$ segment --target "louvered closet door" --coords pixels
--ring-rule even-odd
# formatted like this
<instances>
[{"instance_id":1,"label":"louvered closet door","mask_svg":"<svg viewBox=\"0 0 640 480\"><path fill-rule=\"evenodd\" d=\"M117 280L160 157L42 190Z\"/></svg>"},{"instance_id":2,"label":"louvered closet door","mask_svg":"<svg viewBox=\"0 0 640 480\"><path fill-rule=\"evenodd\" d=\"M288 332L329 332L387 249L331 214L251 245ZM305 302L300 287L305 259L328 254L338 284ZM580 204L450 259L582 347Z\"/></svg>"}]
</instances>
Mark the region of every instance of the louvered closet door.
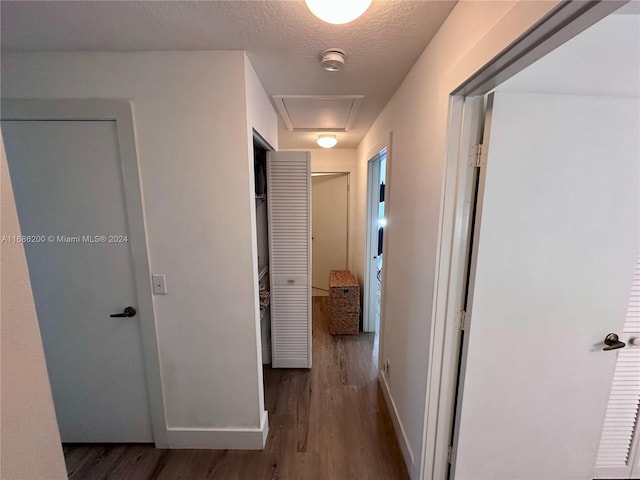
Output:
<instances>
[{"instance_id":1,"label":"louvered closet door","mask_svg":"<svg viewBox=\"0 0 640 480\"><path fill-rule=\"evenodd\" d=\"M640 400L640 345L633 345L640 340L640 255L639 255L631 290L625 323L621 340L627 343L627 346L619 350L616 367L597 457L595 478L604 479L640 478L640 455L638 451L640 443L640 434L638 427Z\"/></svg>"},{"instance_id":2,"label":"louvered closet door","mask_svg":"<svg viewBox=\"0 0 640 480\"><path fill-rule=\"evenodd\" d=\"M272 367L277 368L311 368L312 335L311 324L311 249L310 154L306 152L270 152L268 156L267 176L270 246L272 357Z\"/></svg>"}]
</instances>

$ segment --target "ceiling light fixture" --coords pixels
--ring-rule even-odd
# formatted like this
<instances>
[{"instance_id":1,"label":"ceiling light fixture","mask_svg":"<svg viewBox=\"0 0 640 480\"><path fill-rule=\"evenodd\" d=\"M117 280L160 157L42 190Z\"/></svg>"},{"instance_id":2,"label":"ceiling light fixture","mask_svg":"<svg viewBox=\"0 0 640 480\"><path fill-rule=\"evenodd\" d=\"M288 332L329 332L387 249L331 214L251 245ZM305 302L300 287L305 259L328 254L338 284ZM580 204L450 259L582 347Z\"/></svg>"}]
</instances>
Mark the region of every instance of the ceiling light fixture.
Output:
<instances>
[{"instance_id":1,"label":"ceiling light fixture","mask_svg":"<svg viewBox=\"0 0 640 480\"><path fill-rule=\"evenodd\" d=\"M306 5L315 16L328 23L335 24L343 24L351 22L361 16L370 6L372 0L305 0Z\"/></svg>"},{"instance_id":2,"label":"ceiling light fixture","mask_svg":"<svg viewBox=\"0 0 640 480\"><path fill-rule=\"evenodd\" d=\"M320 147L325 148L332 148L337 144L337 140L336 135L327 134L323 134L318 136L317 143Z\"/></svg>"}]
</instances>

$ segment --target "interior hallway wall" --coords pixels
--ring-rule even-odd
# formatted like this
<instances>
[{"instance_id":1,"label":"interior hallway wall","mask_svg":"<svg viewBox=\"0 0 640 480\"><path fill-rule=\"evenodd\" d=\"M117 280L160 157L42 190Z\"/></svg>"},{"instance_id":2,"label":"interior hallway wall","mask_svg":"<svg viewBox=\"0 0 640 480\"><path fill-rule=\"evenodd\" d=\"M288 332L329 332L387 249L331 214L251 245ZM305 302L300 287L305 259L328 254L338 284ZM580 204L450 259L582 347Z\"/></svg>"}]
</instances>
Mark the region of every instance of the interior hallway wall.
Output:
<instances>
[{"instance_id":1,"label":"interior hallway wall","mask_svg":"<svg viewBox=\"0 0 640 480\"><path fill-rule=\"evenodd\" d=\"M444 190L446 179L444 167L447 133L449 94L464 81L549 12L559 2L553 1L484 1L482 2L459 2L358 146L356 224L364 227L366 215L367 162L377 147L383 146L391 131L393 135L388 164L388 224L385 234L385 291L383 295L383 319L380 360L382 366L387 358L390 363L389 373L382 377L406 463L413 478L418 478L421 460L430 354L436 301L435 283L437 278ZM364 228L356 230L354 261L360 283L364 277Z\"/></svg>"},{"instance_id":2,"label":"interior hallway wall","mask_svg":"<svg viewBox=\"0 0 640 480\"><path fill-rule=\"evenodd\" d=\"M277 148L275 112L265 106L265 94L243 51L198 51L194 52L62 52L5 54L2 58L2 96L6 98L113 98L132 100L151 268L152 272L166 274L168 295L154 296L155 312L169 441L174 446L235 447L234 441L248 432L259 434L266 418L263 408L256 286L255 202L253 192L251 130L253 126Z\"/></svg>"},{"instance_id":3,"label":"interior hallway wall","mask_svg":"<svg viewBox=\"0 0 640 480\"><path fill-rule=\"evenodd\" d=\"M1 273L1 326L0 330L1 346L0 371L2 396L1 401L0 434L2 441L0 460L0 477L4 480L64 480L67 476L40 334L24 250L22 243L6 242L2 241L0 257ZM4 146L0 135L1 172L1 236L11 238L21 234Z\"/></svg>"}]
</instances>

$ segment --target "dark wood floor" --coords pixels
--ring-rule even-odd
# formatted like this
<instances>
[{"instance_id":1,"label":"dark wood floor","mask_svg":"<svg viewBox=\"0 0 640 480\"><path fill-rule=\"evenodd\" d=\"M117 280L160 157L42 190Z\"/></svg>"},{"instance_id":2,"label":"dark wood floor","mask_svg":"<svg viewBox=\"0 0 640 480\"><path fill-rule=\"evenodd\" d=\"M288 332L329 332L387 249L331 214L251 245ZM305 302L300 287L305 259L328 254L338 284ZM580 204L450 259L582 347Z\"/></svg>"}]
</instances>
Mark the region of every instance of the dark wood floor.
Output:
<instances>
[{"instance_id":1,"label":"dark wood floor","mask_svg":"<svg viewBox=\"0 0 640 480\"><path fill-rule=\"evenodd\" d=\"M376 369L372 362L373 334L364 334L354 337L331 337L328 332L327 297L313 297L313 368L309 370L288 370L265 368L264 374L266 407L269 413L269 433L265 451L195 450L160 450L148 445L63 445L69 480L179 480L196 480L325 479L329 480L366 479L394 480L408 478L388 411L376 380Z\"/></svg>"}]
</instances>

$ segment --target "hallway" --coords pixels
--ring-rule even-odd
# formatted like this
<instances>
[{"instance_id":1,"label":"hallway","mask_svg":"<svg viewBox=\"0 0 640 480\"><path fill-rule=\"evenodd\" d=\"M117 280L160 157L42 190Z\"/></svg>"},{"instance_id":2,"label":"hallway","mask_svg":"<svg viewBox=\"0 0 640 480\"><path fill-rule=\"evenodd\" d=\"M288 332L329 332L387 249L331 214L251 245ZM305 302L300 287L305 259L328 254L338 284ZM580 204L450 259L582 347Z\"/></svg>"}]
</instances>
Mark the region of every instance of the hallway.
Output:
<instances>
[{"instance_id":1,"label":"hallway","mask_svg":"<svg viewBox=\"0 0 640 480\"><path fill-rule=\"evenodd\" d=\"M76 446L65 445L64 452L70 480L155 480L246 479L323 480L372 479L391 480L408 478L391 420L376 379L376 372L372 362L373 334L361 334L356 337L331 337L328 332L328 297L313 297L313 368L308 371L264 368L265 406L269 413L269 433L265 451L193 450L159 450L147 445L116 446L106 445Z\"/></svg>"}]
</instances>

